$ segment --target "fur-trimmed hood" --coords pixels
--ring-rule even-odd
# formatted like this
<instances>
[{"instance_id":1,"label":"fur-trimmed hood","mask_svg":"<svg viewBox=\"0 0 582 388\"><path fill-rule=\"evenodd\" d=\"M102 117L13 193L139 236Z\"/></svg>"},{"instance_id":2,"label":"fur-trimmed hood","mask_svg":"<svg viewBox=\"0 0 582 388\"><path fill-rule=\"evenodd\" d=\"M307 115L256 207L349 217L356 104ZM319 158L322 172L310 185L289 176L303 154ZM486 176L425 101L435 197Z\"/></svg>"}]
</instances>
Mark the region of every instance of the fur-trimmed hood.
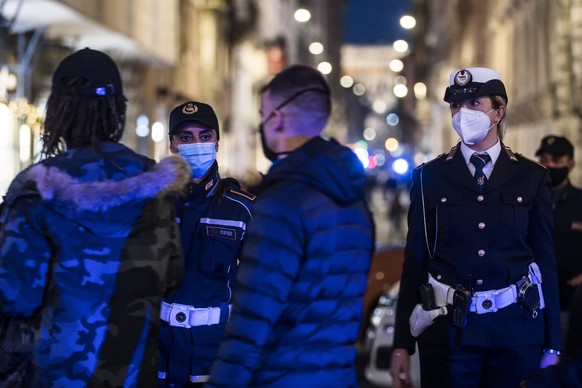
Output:
<instances>
[{"instance_id":1,"label":"fur-trimmed hood","mask_svg":"<svg viewBox=\"0 0 582 388\"><path fill-rule=\"evenodd\" d=\"M36 164L25 170L15 178L5 198L6 204L9 206L20 198L27 197L33 200L39 200L49 209L72 221L77 222L98 234L121 236L126 235L142 212L145 202L154 198L169 195L180 194L184 191L191 179L191 175L188 165L181 157L170 156L157 163L149 170L119 179L92 180L88 181L74 177L62 168L43 163Z\"/></svg>"},{"instance_id":2,"label":"fur-trimmed hood","mask_svg":"<svg viewBox=\"0 0 582 388\"><path fill-rule=\"evenodd\" d=\"M170 193L180 193L191 179L188 165L184 160L176 156L169 156L158 163L152 170L130 177L121 181L111 180L87 182L80 182L66 173L54 167L46 167L41 164L37 164L27 171L26 178L35 182L38 191L43 201L55 201L71 205L82 211L105 211L113 207L121 206L128 202L137 202Z\"/></svg>"}]
</instances>

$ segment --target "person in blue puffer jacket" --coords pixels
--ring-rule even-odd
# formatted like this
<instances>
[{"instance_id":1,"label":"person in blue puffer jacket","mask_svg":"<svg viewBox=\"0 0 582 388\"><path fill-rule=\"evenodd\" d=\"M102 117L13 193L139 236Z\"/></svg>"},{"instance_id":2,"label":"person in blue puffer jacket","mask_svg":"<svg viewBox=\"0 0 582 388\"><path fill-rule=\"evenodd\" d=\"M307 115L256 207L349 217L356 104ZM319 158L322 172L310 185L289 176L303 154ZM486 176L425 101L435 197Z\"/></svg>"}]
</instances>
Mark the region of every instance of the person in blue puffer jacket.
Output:
<instances>
[{"instance_id":1,"label":"person in blue puffer jacket","mask_svg":"<svg viewBox=\"0 0 582 388\"><path fill-rule=\"evenodd\" d=\"M123 134L126 106L119 70L111 58L102 52L86 48L67 56L55 70L43 133L43 160L22 171L12 182L4 199L0 220L0 310L1 318L0 343L0 385L11 387L146 387L155 385L156 374L158 326L162 296L172 292L181 281L184 264L172 198L184 190L191 177L187 163L175 155L157 162L136 153L118 142Z\"/></svg>"},{"instance_id":2,"label":"person in blue puffer jacket","mask_svg":"<svg viewBox=\"0 0 582 388\"><path fill-rule=\"evenodd\" d=\"M326 140L319 135L326 125L331 107L329 88L321 73L311 67L295 65L279 73L263 90L261 104L263 152L274 163L261 183L235 284L232 314L209 380L208 387L357 387L355 367L355 345L363 313L363 301L374 244L374 226L364 199L365 178L363 165L352 151L335 140Z\"/></svg>"}]
</instances>

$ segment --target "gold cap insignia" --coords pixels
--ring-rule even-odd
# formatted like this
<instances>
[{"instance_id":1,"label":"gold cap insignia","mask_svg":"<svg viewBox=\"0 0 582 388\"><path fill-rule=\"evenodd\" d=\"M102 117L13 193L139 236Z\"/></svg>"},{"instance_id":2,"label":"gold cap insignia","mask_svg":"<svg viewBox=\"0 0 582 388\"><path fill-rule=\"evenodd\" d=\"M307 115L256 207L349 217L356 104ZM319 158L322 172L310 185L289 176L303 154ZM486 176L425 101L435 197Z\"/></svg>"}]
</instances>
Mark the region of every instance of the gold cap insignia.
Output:
<instances>
[{"instance_id":1,"label":"gold cap insignia","mask_svg":"<svg viewBox=\"0 0 582 388\"><path fill-rule=\"evenodd\" d=\"M182 112L183 113L189 115L196 113L198 111L198 107L195 105L191 103L188 103L183 107Z\"/></svg>"},{"instance_id":2,"label":"gold cap insignia","mask_svg":"<svg viewBox=\"0 0 582 388\"><path fill-rule=\"evenodd\" d=\"M459 86L464 86L472 81L472 77L471 73L467 70L466 69L462 69L458 71L454 77L454 83Z\"/></svg>"}]
</instances>

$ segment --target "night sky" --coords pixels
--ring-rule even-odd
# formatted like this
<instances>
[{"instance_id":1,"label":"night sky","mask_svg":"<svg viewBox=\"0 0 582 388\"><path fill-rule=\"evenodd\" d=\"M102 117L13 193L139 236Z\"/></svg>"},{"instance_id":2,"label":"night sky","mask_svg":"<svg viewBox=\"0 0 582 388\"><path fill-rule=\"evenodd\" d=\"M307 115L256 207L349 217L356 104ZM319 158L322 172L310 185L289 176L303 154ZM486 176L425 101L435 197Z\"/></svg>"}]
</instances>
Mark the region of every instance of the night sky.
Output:
<instances>
[{"instance_id":1,"label":"night sky","mask_svg":"<svg viewBox=\"0 0 582 388\"><path fill-rule=\"evenodd\" d=\"M345 32L344 30L345 43L350 44L372 45L376 44L381 45L391 44L394 40L406 38L410 38L410 31L404 30L400 25L399 21L400 17L406 14L411 14L411 0L349 0L346 7L345 22Z\"/></svg>"}]
</instances>

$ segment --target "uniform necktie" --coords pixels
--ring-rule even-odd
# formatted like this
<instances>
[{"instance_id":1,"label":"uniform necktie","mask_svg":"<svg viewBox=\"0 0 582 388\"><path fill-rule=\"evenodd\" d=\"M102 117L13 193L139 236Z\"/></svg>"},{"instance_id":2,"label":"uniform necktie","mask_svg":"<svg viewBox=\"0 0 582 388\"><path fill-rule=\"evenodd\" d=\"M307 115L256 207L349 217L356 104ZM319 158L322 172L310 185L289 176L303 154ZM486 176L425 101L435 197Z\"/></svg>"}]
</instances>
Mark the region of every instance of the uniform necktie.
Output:
<instances>
[{"instance_id":1,"label":"uniform necktie","mask_svg":"<svg viewBox=\"0 0 582 388\"><path fill-rule=\"evenodd\" d=\"M482 191L485 185L487 178L483 171L483 167L491 160L490 156L487 153L483 154L479 154L475 153L471 156L470 161L475 167L475 172L474 177L480 190Z\"/></svg>"}]
</instances>

